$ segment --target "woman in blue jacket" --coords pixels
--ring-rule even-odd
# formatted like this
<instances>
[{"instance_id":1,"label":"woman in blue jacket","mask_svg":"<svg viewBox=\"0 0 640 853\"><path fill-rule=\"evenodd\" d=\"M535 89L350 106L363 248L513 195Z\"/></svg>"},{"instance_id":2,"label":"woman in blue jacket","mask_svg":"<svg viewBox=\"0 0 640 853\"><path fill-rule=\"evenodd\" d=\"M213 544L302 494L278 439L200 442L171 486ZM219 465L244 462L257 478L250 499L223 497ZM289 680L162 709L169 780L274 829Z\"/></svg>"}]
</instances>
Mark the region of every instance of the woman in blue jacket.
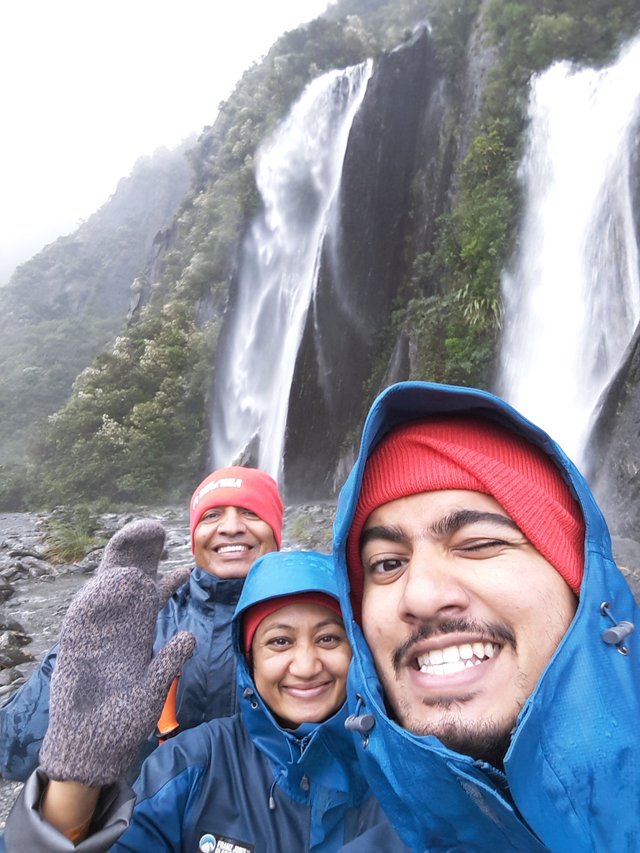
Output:
<instances>
[{"instance_id":1,"label":"woman in blue jacket","mask_svg":"<svg viewBox=\"0 0 640 853\"><path fill-rule=\"evenodd\" d=\"M351 737L344 727L347 714L344 703L347 673L351 655L337 599L337 590L331 557L312 552L268 553L252 566L234 616L233 641L238 661L239 714L200 725L166 742L147 759L135 787L136 803L128 828L122 835L130 808L122 782L102 789L89 834L73 849L70 840L39 816L36 808L48 780L41 770L29 780L7 823L8 850L76 850L103 851L114 841L113 851L188 850L275 853L279 851L401 851L405 849L391 828L361 775ZM71 754L66 739L58 737L54 757L48 748L43 751L57 779L81 779L82 785L101 779L100 768L93 766L88 778L85 761L66 758L69 768L59 766L59 756ZM54 805L53 815L60 826L60 812ZM124 733L113 731L116 742ZM52 817L45 802L44 816ZM84 751L96 751L95 743Z\"/></svg>"}]
</instances>

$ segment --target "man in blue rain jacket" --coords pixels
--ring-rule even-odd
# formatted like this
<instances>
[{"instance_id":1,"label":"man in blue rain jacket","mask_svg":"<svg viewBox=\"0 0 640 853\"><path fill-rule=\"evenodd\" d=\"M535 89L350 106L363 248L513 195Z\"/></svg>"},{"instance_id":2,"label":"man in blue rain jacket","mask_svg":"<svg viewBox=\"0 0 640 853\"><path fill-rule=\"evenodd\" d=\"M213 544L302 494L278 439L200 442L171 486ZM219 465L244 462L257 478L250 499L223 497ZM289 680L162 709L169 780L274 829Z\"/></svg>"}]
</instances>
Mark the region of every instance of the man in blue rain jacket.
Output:
<instances>
[{"instance_id":1,"label":"man in blue rain jacket","mask_svg":"<svg viewBox=\"0 0 640 853\"><path fill-rule=\"evenodd\" d=\"M640 646L638 605L612 557L610 538L604 518L581 474L548 436L497 397L479 390L410 382L390 387L376 399L365 423L360 453L340 496L334 532L334 550L341 583L341 604L354 651L348 686L357 750L368 781L404 842L414 851L513 851L567 853L640 851Z\"/></svg>"},{"instance_id":2,"label":"man in blue rain jacket","mask_svg":"<svg viewBox=\"0 0 640 853\"><path fill-rule=\"evenodd\" d=\"M194 491L190 504L191 543L196 565L186 581L167 602L158 615L154 645L155 652L181 630L187 630L197 638L196 651L184 667L172 696L172 706L162 718L170 721L163 735L175 734L178 729L187 729L213 718L230 716L237 711L235 684L235 659L231 646L231 621L249 567L260 555L279 548L282 534L283 507L276 482L267 473L257 469L235 466L215 471L206 477ZM0 773L4 778L24 781L37 766L39 753L49 720L50 684L58 653L57 644L45 657L30 679L0 709ZM145 746L139 761L154 748L158 741L154 736ZM139 764L132 766L132 777L136 774Z\"/></svg>"}]
</instances>

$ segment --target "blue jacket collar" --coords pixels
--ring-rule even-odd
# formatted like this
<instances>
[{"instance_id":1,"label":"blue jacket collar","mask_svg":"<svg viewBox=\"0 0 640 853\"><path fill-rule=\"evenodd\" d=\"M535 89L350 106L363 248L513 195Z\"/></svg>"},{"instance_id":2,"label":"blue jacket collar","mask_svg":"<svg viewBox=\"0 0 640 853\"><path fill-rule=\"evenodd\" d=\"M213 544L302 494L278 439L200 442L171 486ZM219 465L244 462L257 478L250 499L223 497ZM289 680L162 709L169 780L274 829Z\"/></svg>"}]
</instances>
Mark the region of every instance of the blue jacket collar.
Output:
<instances>
[{"instance_id":1,"label":"blue jacket collar","mask_svg":"<svg viewBox=\"0 0 640 853\"><path fill-rule=\"evenodd\" d=\"M219 604L235 607L239 599L245 580L244 578L234 578L222 579L196 566L193 570L189 582L189 592L192 602L198 607L205 610Z\"/></svg>"}]
</instances>

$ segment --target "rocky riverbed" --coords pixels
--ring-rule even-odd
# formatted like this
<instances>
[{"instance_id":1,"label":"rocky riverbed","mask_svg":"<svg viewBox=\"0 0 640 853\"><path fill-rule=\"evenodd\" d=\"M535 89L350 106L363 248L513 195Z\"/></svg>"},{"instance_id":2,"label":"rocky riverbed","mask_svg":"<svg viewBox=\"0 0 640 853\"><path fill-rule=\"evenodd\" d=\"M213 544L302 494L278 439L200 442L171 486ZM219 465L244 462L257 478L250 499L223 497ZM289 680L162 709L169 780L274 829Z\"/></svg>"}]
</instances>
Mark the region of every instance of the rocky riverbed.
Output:
<instances>
[{"instance_id":1,"label":"rocky riverbed","mask_svg":"<svg viewBox=\"0 0 640 853\"><path fill-rule=\"evenodd\" d=\"M95 570L102 555L103 547L94 549L79 563L54 566L48 561L42 526L45 516L31 513L0 513L0 705L8 700L13 692L28 678L45 652L56 642L64 614L73 595ZM105 540L129 521L138 517L152 517L161 521L167 532L166 548L160 567L160 571L167 571L181 565L192 565L188 513L185 509L164 508L135 514L104 514L99 520ZM288 507L285 512L282 548L308 548L329 552L331 545L331 527L335 510L335 504L324 504ZM3 826L10 807L22 785L0 779L0 831Z\"/></svg>"}]
</instances>

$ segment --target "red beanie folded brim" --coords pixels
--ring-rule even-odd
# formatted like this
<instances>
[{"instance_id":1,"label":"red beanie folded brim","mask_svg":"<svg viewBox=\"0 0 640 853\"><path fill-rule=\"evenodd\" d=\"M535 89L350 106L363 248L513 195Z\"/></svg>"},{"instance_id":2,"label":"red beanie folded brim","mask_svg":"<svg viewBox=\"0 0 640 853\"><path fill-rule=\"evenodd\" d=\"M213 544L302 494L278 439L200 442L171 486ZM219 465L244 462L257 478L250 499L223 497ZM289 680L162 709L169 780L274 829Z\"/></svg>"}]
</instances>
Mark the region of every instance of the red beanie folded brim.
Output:
<instances>
[{"instance_id":1,"label":"red beanie folded brim","mask_svg":"<svg viewBox=\"0 0 640 853\"><path fill-rule=\"evenodd\" d=\"M579 592L584 566L584 520L580 509L558 469L545 453L522 437L499 425L482 419L459 416L444 416L403 425L386 436L367 460L360 493L347 541L347 558L354 611L359 620L363 583L363 568L360 557L360 538L367 519L379 506L406 496L431 491L460 489L485 493L496 499L539 553L555 568L575 593Z\"/></svg>"},{"instance_id":2,"label":"red beanie folded brim","mask_svg":"<svg viewBox=\"0 0 640 853\"><path fill-rule=\"evenodd\" d=\"M330 609L342 618L342 612L338 601L329 595L319 592L310 591L271 598L257 603L245 611L242 618L242 628L243 646L246 657L250 654L252 641L256 631L262 621L274 612L289 605L305 603L315 604Z\"/></svg>"}]
</instances>

